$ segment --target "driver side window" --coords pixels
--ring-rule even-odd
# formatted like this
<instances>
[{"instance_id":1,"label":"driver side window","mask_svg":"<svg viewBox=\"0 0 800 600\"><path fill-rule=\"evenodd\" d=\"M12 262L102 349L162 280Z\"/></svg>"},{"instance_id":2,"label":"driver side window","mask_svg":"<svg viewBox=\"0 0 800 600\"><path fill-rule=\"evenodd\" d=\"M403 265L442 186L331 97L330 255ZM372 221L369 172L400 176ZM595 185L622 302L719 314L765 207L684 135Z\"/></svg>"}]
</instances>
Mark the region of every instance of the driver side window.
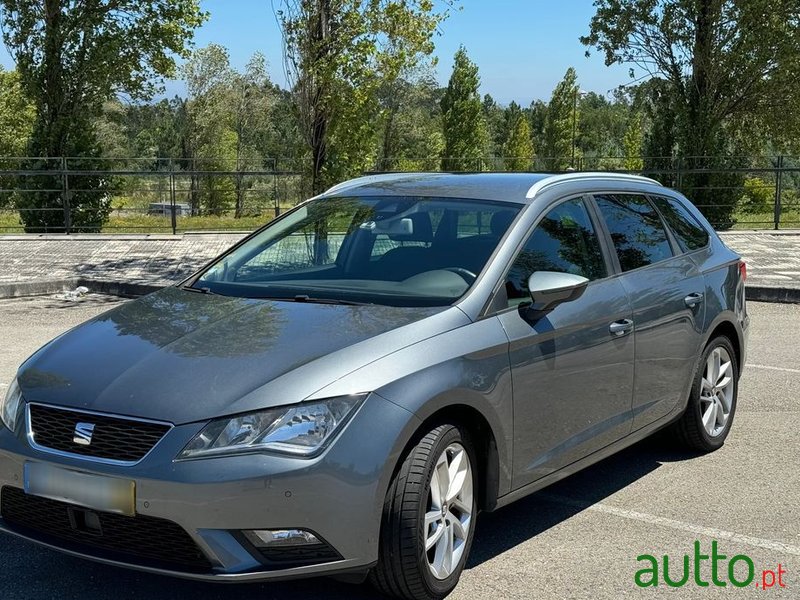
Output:
<instances>
[{"instance_id":1,"label":"driver side window","mask_svg":"<svg viewBox=\"0 0 800 600\"><path fill-rule=\"evenodd\" d=\"M549 211L539 223L514 261L507 277L505 285L510 307L530 300L528 289L528 279L535 271L553 271L579 275L594 280L606 277L607 273L599 240L584 202L581 198L575 198L561 203Z\"/></svg>"}]
</instances>

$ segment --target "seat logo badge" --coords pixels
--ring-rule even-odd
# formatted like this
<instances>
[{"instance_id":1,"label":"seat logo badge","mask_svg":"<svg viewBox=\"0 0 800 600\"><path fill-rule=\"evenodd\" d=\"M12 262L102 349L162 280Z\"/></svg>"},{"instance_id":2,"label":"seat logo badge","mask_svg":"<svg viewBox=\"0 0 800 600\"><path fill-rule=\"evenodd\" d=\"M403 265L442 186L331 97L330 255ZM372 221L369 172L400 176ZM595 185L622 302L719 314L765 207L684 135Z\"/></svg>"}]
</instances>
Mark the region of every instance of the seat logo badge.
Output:
<instances>
[{"instance_id":1,"label":"seat logo badge","mask_svg":"<svg viewBox=\"0 0 800 600\"><path fill-rule=\"evenodd\" d=\"M76 445L87 446L91 444L93 433L95 428L95 424L80 422L75 425L73 441Z\"/></svg>"}]
</instances>

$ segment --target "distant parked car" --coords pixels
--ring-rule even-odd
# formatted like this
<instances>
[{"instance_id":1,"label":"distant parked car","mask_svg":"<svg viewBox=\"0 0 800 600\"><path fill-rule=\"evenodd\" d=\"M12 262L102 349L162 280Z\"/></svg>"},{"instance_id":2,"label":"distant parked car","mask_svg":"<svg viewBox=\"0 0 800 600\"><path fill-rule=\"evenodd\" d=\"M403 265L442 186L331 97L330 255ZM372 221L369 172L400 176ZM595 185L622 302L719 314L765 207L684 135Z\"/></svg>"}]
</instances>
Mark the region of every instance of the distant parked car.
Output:
<instances>
[{"instance_id":1,"label":"distant parked car","mask_svg":"<svg viewBox=\"0 0 800 600\"><path fill-rule=\"evenodd\" d=\"M117 307L52 341L23 363L0 408L0 527L9 533L101 562L202 580L251 581L315 575L368 576L380 590L403 599L439 599L453 590L468 558L479 511L493 511L598 461L668 425L682 445L705 452L720 448L731 430L746 347L745 265L686 198L646 178L607 174L400 174L368 177L344 183L272 221L181 284Z\"/></svg>"},{"instance_id":2,"label":"distant parked car","mask_svg":"<svg viewBox=\"0 0 800 600\"><path fill-rule=\"evenodd\" d=\"M172 212L172 205L168 202L164 202L160 203L150 203L148 207L148 214L153 215L158 215L171 216ZM175 212L176 216L191 216L191 206L188 204L175 203Z\"/></svg>"}]
</instances>

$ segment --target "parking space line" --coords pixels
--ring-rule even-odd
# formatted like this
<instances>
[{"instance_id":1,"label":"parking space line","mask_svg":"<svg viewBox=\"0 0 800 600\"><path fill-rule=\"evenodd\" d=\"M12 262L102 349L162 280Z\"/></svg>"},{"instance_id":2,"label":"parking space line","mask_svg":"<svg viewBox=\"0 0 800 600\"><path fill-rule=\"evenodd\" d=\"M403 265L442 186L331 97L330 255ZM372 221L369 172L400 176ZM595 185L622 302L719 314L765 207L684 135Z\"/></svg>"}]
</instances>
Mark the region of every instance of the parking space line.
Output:
<instances>
[{"instance_id":1,"label":"parking space line","mask_svg":"<svg viewBox=\"0 0 800 600\"><path fill-rule=\"evenodd\" d=\"M716 539L724 539L743 544L773 551L779 553L800 556L800 546L792 545L777 541L755 537L738 533L689 523L645 513L619 508L600 503L590 504L562 496L543 493L538 493L538 497L550 502L568 505L591 511L598 512L667 528L696 534Z\"/></svg>"},{"instance_id":2,"label":"parking space line","mask_svg":"<svg viewBox=\"0 0 800 600\"><path fill-rule=\"evenodd\" d=\"M744 368L752 368L770 370L780 371L798 374L800 374L800 369L787 368L783 367L778 367L766 365L750 364L746 364Z\"/></svg>"}]
</instances>

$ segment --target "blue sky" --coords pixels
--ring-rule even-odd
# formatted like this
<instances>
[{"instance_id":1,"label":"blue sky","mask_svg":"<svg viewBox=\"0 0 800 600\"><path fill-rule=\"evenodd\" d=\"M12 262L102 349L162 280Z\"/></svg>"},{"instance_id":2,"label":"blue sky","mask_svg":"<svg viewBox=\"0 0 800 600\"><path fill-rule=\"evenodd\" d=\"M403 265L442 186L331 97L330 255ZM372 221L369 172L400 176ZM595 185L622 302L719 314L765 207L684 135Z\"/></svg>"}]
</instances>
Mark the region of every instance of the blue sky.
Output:
<instances>
[{"instance_id":1,"label":"blue sky","mask_svg":"<svg viewBox=\"0 0 800 600\"><path fill-rule=\"evenodd\" d=\"M441 34L436 40L436 54L439 58L437 73L439 82L446 83L452 66L452 58L460 43L464 45L473 61L479 66L482 83L481 93L489 93L504 105L513 100L527 106L534 98L548 99L552 90L570 65L577 69L581 89L605 94L614 88L629 81L627 66L606 67L601 56L595 52L589 59L584 56L585 49L578 40L579 36L585 34L594 11L591 0L462 0L461 7L443 24ZM281 38L270 0L202 0L203 8L210 12L210 18L196 34L196 45L200 47L213 42L229 48L233 65L241 68L254 51L261 50L269 61L271 78L278 83L284 84ZM14 65L5 48L0 48L0 63L8 69ZM181 93L183 88L178 82L170 82L167 86L168 94ZM273 0L277 7L281 0Z\"/></svg>"}]
</instances>

